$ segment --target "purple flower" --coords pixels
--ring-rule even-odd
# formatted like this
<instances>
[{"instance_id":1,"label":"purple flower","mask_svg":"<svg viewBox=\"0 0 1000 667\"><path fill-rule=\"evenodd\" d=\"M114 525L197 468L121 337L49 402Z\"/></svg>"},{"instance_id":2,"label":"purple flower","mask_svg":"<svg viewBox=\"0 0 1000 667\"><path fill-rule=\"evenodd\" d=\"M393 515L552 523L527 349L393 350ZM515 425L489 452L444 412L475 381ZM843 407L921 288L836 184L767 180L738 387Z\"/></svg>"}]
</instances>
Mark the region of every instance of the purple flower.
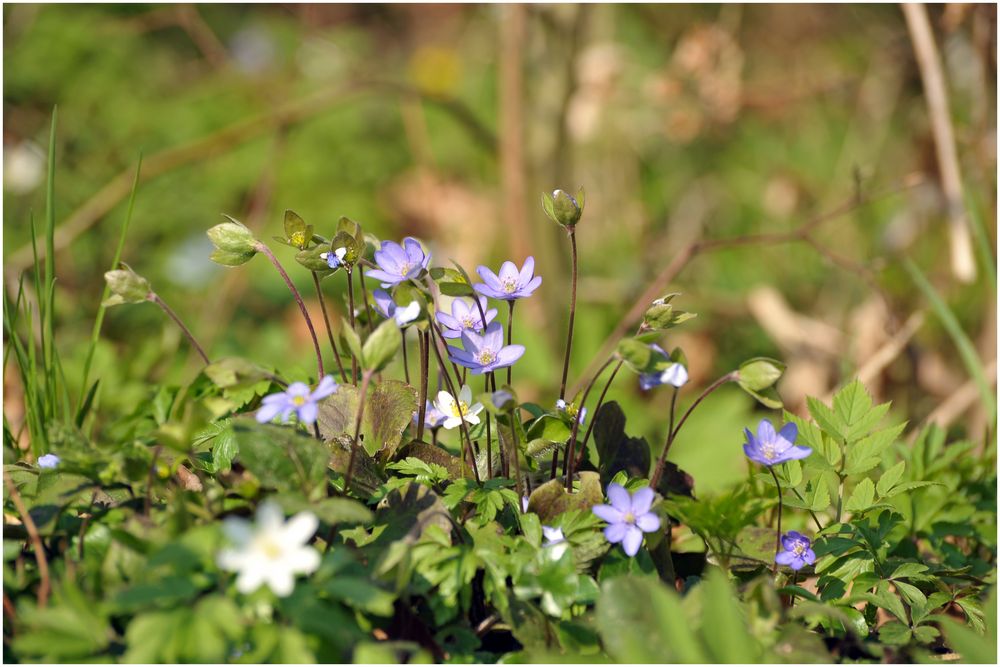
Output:
<instances>
[{"instance_id":1,"label":"purple flower","mask_svg":"<svg viewBox=\"0 0 1000 667\"><path fill-rule=\"evenodd\" d=\"M424 424L426 428L434 429L440 427L448 417L442 412L428 399L426 402L424 418ZM413 414L413 421L415 425L418 422L419 416L419 410Z\"/></svg>"},{"instance_id":2,"label":"purple flower","mask_svg":"<svg viewBox=\"0 0 1000 667\"><path fill-rule=\"evenodd\" d=\"M534 259L530 255L525 261L523 266L519 271L514 263L506 260L500 268L499 274L495 274L488 268L484 266L478 266L477 272L484 282L473 285L474 289L481 294L493 298L510 301L530 296L542 281L542 277L533 277L534 271Z\"/></svg>"},{"instance_id":3,"label":"purple flower","mask_svg":"<svg viewBox=\"0 0 1000 667\"><path fill-rule=\"evenodd\" d=\"M46 469L53 469L57 467L62 460L57 455L51 454L45 454L37 459L37 464L39 468Z\"/></svg>"},{"instance_id":4,"label":"purple flower","mask_svg":"<svg viewBox=\"0 0 1000 667\"><path fill-rule=\"evenodd\" d=\"M788 531L781 538L782 551L777 554L775 558L776 563L787 566L796 571L807 565L815 564L816 556L811 547L811 542L807 537L796 531Z\"/></svg>"},{"instance_id":5,"label":"purple flower","mask_svg":"<svg viewBox=\"0 0 1000 667\"><path fill-rule=\"evenodd\" d=\"M747 441L743 446L746 456L753 461L769 467L792 460L805 458L812 453L812 448L793 445L797 434L797 426L792 422L786 423L777 434L770 420L763 419L758 426L756 438L749 429L744 429Z\"/></svg>"},{"instance_id":6,"label":"purple flower","mask_svg":"<svg viewBox=\"0 0 1000 667\"><path fill-rule=\"evenodd\" d=\"M487 309L487 300L483 297L478 297L479 304L483 309L486 319L484 324L478 307L474 304L469 304L466 300L456 298L451 302L451 315L440 311L435 314L442 327L442 337L451 339L460 337L463 331L470 330L477 332L481 332L493 321L497 314L497 309Z\"/></svg>"},{"instance_id":7,"label":"purple flower","mask_svg":"<svg viewBox=\"0 0 1000 667\"><path fill-rule=\"evenodd\" d=\"M343 264L343 259L346 254L346 247L341 247L332 252L325 252L320 254L319 257L327 261L329 268L335 269Z\"/></svg>"},{"instance_id":8,"label":"purple flower","mask_svg":"<svg viewBox=\"0 0 1000 667\"><path fill-rule=\"evenodd\" d=\"M525 348L521 345L504 345L502 326L496 321L487 327L485 334L481 336L472 331L464 330L461 336L464 350L448 345L451 360L457 364L470 369L473 374L483 374L502 368L510 366L524 354Z\"/></svg>"},{"instance_id":9,"label":"purple flower","mask_svg":"<svg viewBox=\"0 0 1000 667\"><path fill-rule=\"evenodd\" d=\"M367 275L381 282L381 286L385 288L418 277L422 271L426 269L431 257L426 254L418 241L411 237L406 237L402 245L389 241L383 241L380 249L373 254L379 269L367 271Z\"/></svg>"},{"instance_id":10,"label":"purple flower","mask_svg":"<svg viewBox=\"0 0 1000 667\"><path fill-rule=\"evenodd\" d=\"M656 371L648 373L642 373L640 376L640 388L643 390L648 390L654 387L666 384L679 388L688 382L688 373L685 367L679 363L673 363L661 371ZM655 344L649 346L653 350L653 354L658 356L665 360L669 360L669 356L662 348Z\"/></svg>"},{"instance_id":11,"label":"purple flower","mask_svg":"<svg viewBox=\"0 0 1000 667\"><path fill-rule=\"evenodd\" d=\"M398 306L390 294L384 290L377 289L372 292L376 308L380 314L389 319L394 319L397 325L402 328L420 316L420 304L416 301L412 301L404 308Z\"/></svg>"},{"instance_id":12,"label":"purple flower","mask_svg":"<svg viewBox=\"0 0 1000 667\"><path fill-rule=\"evenodd\" d=\"M558 527L542 526L542 530L545 541L546 542L542 545L546 547L565 542L565 537L561 528Z\"/></svg>"},{"instance_id":13,"label":"purple flower","mask_svg":"<svg viewBox=\"0 0 1000 667\"><path fill-rule=\"evenodd\" d=\"M280 414L282 422L287 422L293 411L302 423L311 424L316 421L318 414L318 401L336 392L338 387L332 376L327 375L320 382L315 391L310 392L309 386L301 382L296 382L289 385L286 391L272 394L264 397L261 408L256 413L256 420L261 423L267 423Z\"/></svg>"},{"instance_id":14,"label":"purple flower","mask_svg":"<svg viewBox=\"0 0 1000 667\"><path fill-rule=\"evenodd\" d=\"M649 510L656 495L650 487L644 487L631 494L621 485L613 483L607 487L607 495L611 505L599 504L591 508L594 514L609 524L603 532L609 543L621 543L626 554L630 557L635 556L643 540L643 533L657 531L660 527L660 518Z\"/></svg>"}]
</instances>

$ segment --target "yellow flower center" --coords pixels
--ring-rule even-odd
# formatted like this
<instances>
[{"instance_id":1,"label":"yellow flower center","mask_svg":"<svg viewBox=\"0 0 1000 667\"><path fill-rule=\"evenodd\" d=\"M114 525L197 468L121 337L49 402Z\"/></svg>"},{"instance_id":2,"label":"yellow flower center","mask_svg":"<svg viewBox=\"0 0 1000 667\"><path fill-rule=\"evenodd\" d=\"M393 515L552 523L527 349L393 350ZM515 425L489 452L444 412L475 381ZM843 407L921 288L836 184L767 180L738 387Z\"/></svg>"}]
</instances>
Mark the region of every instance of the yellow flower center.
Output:
<instances>
[{"instance_id":1,"label":"yellow flower center","mask_svg":"<svg viewBox=\"0 0 1000 667\"><path fill-rule=\"evenodd\" d=\"M306 241L304 233L299 231L293 233L290 239L291 243L295 246L300 248L304 246Z\"/></svg>"},{"instance_id":2,"label":"yellow flower center","mask_svg":"<svg viewBox=\"0 0 1000 667\"><path fill-rule=\"evenodd\" d=\"M512 279L507 279L502 281L502 285L504 292L509 294L514 292L517 288L517 284L516 280Z\"/></svg>"},{"instance_id":3,"label":"yellow flower center","mask_svg":"<svg viewBox=\"0 0 1000 667\"><path fill-rule=\"evenodd\" d=\"M463 327L469 329L475 328L476 324L472 316L471 315L465 317L462 321Z\"/></svg>"},{"instance_id":4,"label":"yellow flower center","mask_svg":"<svg viewBox=\"0 0 1000 667\"><path fill-rule=\"evenodd\" d=\"M777 458L777 452L775 446L772 444L763 444L762 447L762 452L764 457L768 460L773 460Z\"/></svg>"},{"instance_id":5,"label":"yellow flower center","mask_svg":"<svg viewBox=\"0 0 1000 667\"><path fill-rule=\"evenodd\" d=\"M462 418L464 414L467 414L469 407L466 402L462 401L455 402L451 406L451 412L453 417Z\"/></svg>"},{"instance_id":6,"label":"yellow flower center","mask_svg":"<svg viewBox=\"0 0 1000 667\"><path fill-rule=\"evenodd\" d=\"M410 272L411 266L410 262L405 262L400 265L400 275L404 277Z\"/></svg>"},{"instance_id":7,"label":"yellow flower center","mask_svg":"<svg viewBox=\"0 0 1000 667\"><path fill-rule=\"evenodd\" d=\"M497 358L497 354L490 350L481 350L477 356L477 360L480 364L485 365L492 364Z\"/></svg>"},{"instance_id":8,"label":"yellow flower center","mask_svg":"<svg viewBox=\"0 0 1000 667\"><path fill-rule=\"evenodd\" d=\"M275 540L264 538L259 540L259 548L269 560L276 560L281 556L282 552L281 546Z\"/></svg>"},{"instance_id":9,"label":"yellow flower center","mask_svg":"<svg viewBox=\"0 0 1000 667\"><path fill-rule=\"evenodd\" d=\"M797 555L802 555L806 549L806 545L798 540L793 547L793 552Z\"/></svg>"},{"instance_id":10,"label":"yellow flower center","mask_svg":"<svg viewBox=\"0 0 1000 667\"><path fill-rule=\"evenodd\" d=\"M624 522L631 524L635 523L635 515L630 511L624 514Z\"/></svg>"},{"instance_id":11,"label":"yellow flower center","mask_svg":"<svg viewBox=\"0 0 1000 667\"><path fill-rule=\"evenodd\" d=\"M295 406L299 407L305 404L306 400L306 397L300 395L292 398L292 402Z\"/></svg>"}]
</instances>

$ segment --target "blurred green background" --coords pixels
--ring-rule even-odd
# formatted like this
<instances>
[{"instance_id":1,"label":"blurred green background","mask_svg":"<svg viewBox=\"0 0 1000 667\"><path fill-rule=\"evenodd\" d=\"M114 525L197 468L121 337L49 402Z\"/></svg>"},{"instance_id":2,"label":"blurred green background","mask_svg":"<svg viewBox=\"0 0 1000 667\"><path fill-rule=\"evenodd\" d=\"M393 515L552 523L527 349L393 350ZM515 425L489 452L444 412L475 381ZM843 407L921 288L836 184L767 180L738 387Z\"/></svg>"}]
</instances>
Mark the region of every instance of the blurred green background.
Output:
<instances>
[{"instance_id":1,"label":"blurred green background","mask_svg":"<svg viewBox=\"0 0 1000 667\"><path fill-rule=\"evenodd\" d=\"M442 266L452 257L467 268L535 255L544 284L519 310L515 337L529 349L514 371L521 397L548 404L556 400L568 303L569 243L538 205L542 190L587 188L586 212L579 227L582 278L570 384L578 382L615 326L655 276L692 240L790 231L863 195L895 192L855 207L816 228L817 247L804 243L741 246L695 257L664 291L683 292L676 305L700 315L665 339L688 353L692 378L682 405L716 377L752 355L773 355L790 363L780 389L789 409L800 411L806 394L823 396L866 364L927 301L900 266L900 256L912 257L948 302L995 379L997 292L983 261L973 283L957 281L950 268L946 219L924 90L903 15L897 6L413 5L4 5L4 277L9 295L31 262L29 220L43 221L45 156L51 111L58 104L56 195L58 339L69 379L78 377L139 154L143 155L142 179L123 258L181 315L213 357L245 355L294 375L310 373L312 349L296 308L273 269L262 259L230 271L211 264L205 231L226 213L244 221L264 240L281 234L282 211L292 208L327 237L339 216L347 215L381 238L421 237ZM945 73L968 208L982 226L991 258L996 246L996 7L954 4L929 10ZM197 373L198 361L156 308L147 304L109 310L92 375L103 379L98 404L102 420L126 413L158 383L183 384ZM895 401L895 419L918 423L969 382L954 343L929 310L915 334L868 382L878 399ZM743 475L741 427L761 417L749 398L727 387L689 423L672 456L709 490ZM623 372L608 396L626 405L629 432L663 442L669 391L642 392ZM974 400L948 423L978 438L989 420ZM17 423L19 380L6 368L4 414ZM304 293L312 287L288 248L272 244ZM323 284L337 311L343 313L344 283L339 275Z\"/></svg>"}]
</instances>

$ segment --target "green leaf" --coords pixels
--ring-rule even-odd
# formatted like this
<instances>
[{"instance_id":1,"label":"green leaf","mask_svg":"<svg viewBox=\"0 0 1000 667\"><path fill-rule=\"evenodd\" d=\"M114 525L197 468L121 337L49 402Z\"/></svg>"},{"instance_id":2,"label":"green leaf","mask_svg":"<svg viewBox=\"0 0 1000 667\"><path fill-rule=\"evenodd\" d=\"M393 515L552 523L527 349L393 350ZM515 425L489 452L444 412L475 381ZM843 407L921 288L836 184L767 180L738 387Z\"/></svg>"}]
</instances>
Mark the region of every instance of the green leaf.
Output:
<instances>
[{"instance_id":1,"label":"green leaf","mask_svg":"<svg viewBox=\"0 0 1000 667\"><path fill-rule=\"evenodd\" d=\"M656 581L644 578L616 577L602 583L600 596L596 605L596 622L604 647L617 663L711 663L708 654L691 631L680 600L675 592Z\"/></svg>"},{"instance_id":2,"label":"green leaf","mask_svg":"<svg viewBox=\"0 0 1000 667\"><path fill-rule=\"evenodd\" d=\"M838 415L830 408L817 399L812 397L807 397L807 403L810 414L823 431L832 436L837 440L842 441L846 439L845 430Z\"/></svg>"},{"instance_id":3,"label":"green leaf","mask_svg":"<svg viewBox=\"0 0 1000 667\"><path fill-rule=\"evenodd\" d=\"M341 337L353 356L359 363L363 360L361 340L357 332L351 327L350 322L346 319L342 317L341 324Z\"/></svg>"},{"instance_id":4,"label":"green leaf","mask_svg":"<svg viewBox=\"0 0 1000 667\"><path fill-rule=\"evenodd\" d=\"M364 343L362 350L363 367L370 372L378 372L384 369L399 350L402 344L402 335L399 327L393 319L389 319L380 324Z\"/></svg>"},{"instance_id":5,"label":"green leaf","mask_svg":"<svg viewBox=\"0 0 1000 667\"><path fill-rule=\"evenodd\" d=\"M648 345L633 338L625 338L620 341L617 347L617 353L625 362L628 367L635 372L640 373L644 372L651 363L652 355L652 351Z\"/></svg>"},{"instance_id":6,"label":"green leaf","mask_svg":"<svg viewBox=\"0 0 1000 667\"><path fill-rule=\"evenodd\" d=\"M897 483L903 475L905 468L905 461L900 461L887 471L879 478L876 488L879 497L885 496Z\"/></svg>"},{"instance_id":7,"label":"green leaf","mask_svg":"<svg viewBox=\"0 0 1000 667\"><path fill-rule=\"evenodd\" d=\"M385 380L377 385L370 386L367 392L365 409L362 418L362 443L369 456L379 455L383 461L391 460L401 442L403 432L410 423L417 408L417 392L413 387L396 380ZM329 442L340 435L353 439L359 399L359 388L349 385L341 385L337 392L320 402L317 421L322 437Z\"/></svg>"},{"instance_id":8,"label":"green leaf","mask_svg":"<svg viewBox=\"0 0 1000 667\"><path fill-rule=\"evenodd\" d=\"M761 652L759 646L749 633L740 605L738 596L727 580L727 575L717 568L712 568L700 586L696 590L701 591L704 618L711 621L702 625L702 636L704 643L712 657L708 662L723 663L758 663Z\"/></svg>"},{"instance_id":9,"label":"green leaf","mask_svg":"<svg viewBox=\"0 0 1000 667\"><path fill-rule=\"evenodd\" d=\"M265 485L281 491L296 489L309 496L312 491L325 491L326 472L330 456L326 447L314 438L302 435L293 428L266 424L258 424L251 419L239 418L233 421L234 438L239 448L239 461Z\"/></svg>"},{"instance_id":10,"label":"green leaf","mask_svg":"<svg viewBox=\"0 0 1000 667\"><path fill-rule=\"evenodd\" d=\"M376 616L389 617L393 615L395 595L364 579L354 577L336 576L322 586L322 590L328 594L334 599L342 602L352 607Z\"/></svg>"},{"instance_id":11,"label":"green leaf","mask_svg":"<svg viewBox=\"0 0 1000 667\"><path fill-rule=\"evenodd\" d=\"M578 509L588 510L595 505L604 502L604 494L602 489L599 475L593 472L586 471L579 473L580 483L580 489L572 494L566 492L564 483L559 479L553 479L535 488L529 498L528 512L535 512L544 523L570 510Z\"/></svg>"},{"instance_id":12,"label":"green leaf","mask_svg":"<svg viewBox=\"0 0 1000 667\"><path fill-rule=\"evenodd\" d=\"M741 389L767 408L772 409L783 409L783 402L774 387L769 387L759 391L753 390L741 384Z\"/></svg>"},{"instance_id":13,"label":"green leaf","mask_svg":"<svg viewBox=\"0 0 1000 667\"><path fill-rule=\"evenodd\" d=\"M865 477L856 486L845 504L844 508L849 511L854 512L862 512L870 509L874 502L875 496L875 486L871 479Z\"/></svg>"},{"instance_id":14,"label":"green leaf","mask_svg":"<svg viewBox=\"0 0 1000 667\"><path fill-rule=\"evenodd\" d=\"M759 392L774 385L786 369L786 365L780 361L764 357L757 357L744 362L739 368L737 381L744 388L754 392Z\"/></svg>"}]
</instances>

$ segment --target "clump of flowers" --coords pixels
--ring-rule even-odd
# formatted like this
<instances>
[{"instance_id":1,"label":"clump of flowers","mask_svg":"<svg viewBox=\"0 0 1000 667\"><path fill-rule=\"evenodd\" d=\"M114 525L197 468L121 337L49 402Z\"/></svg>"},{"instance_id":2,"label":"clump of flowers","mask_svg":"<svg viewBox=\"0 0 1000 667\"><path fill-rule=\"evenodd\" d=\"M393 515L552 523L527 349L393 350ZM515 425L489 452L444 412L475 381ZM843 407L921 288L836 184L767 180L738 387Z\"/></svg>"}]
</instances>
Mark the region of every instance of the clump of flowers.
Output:
<instances>
[{"instance_id":1,"label":"clump of flowers","mask_svg":"<svg viewBox=\"0 0 1000 667\"><path fill-rule=\"evenodd\" d=\"M793 570L797 571L808 565L814 564L817 556L811 547L811 542L805 535L793 530L784 534L780 540L782 548L775 557L776 563L788 566Z\"/></svg>"}]
</instances>

